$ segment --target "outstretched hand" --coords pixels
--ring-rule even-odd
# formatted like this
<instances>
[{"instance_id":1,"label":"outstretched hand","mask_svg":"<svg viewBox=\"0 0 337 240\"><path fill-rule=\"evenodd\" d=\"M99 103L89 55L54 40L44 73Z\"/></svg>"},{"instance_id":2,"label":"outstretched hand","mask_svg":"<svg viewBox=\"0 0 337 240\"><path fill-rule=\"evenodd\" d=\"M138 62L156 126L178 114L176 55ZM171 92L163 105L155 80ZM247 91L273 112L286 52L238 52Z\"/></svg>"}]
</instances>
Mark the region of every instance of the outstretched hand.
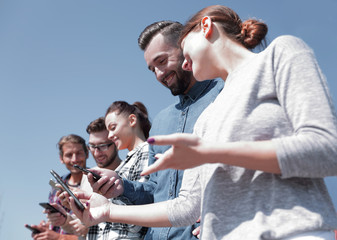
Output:
<instances>
[{"instance_id":1,"label":"outstretched hand","mask_svg":"<svg viewBox=\"0 0 337 240\"><path fill-rule=\"evenodd\" d=\"M85 207L84 211L81 211L77 206L73 198L68 196L70 206L74 214L80 219L82 223L88 227L91 226L95 225L101 222L105 222L108 220L110 212L110 207L111 203L108 199L101 195L96 193L81 192L76 194L77 198L83 203L84 203Z\"/></svg>"},{"instance_id":2,"label":"outstretched hand","mask_svg":"<svg viewBox=\"0 0 337 240\"><path fill-rule=\"evenodd\" d=\"M157 161L142 172L141 175L146 175L162 170L171 168L172 169L186 169L195 167L206 163L203 157L202 152L205 144L201 140L200 138L192 134L182 133L174 133L176 134L167 135L155 136L148 139L148 142L153 145L171 145L172 147L162 154L156 154Z\"/></svg>"}]
</instances>

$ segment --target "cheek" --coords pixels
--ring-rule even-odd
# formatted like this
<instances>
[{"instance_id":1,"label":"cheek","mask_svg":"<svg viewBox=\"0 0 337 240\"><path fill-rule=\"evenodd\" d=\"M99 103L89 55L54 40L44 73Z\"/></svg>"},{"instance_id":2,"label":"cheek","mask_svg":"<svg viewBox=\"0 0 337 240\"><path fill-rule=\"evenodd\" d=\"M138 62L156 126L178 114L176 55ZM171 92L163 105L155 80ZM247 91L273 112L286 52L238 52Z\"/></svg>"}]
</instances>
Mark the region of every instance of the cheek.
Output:
<instances>
[{"instance_id":1,"label":"cheek","mask_svg":"<svg viewBox=\"0 0 337 240\"><path fill-rule=\"evenodd\" d=\"M63 162L65 165L69 165L70 163L70 159L69 158L65 158L64 157Z\"/></svg>"},{"instance_id":2,"label":"cheek","mask_svg":"<svg viewBox=\"0 0 337 240\"><path fill-rule=\"evenodd\" d=\"M201 81L203 80L201 75L200 68L197 63L193 62L192 69L193 76L194 76L197 81Z\"/></svg>"}]
</instances>

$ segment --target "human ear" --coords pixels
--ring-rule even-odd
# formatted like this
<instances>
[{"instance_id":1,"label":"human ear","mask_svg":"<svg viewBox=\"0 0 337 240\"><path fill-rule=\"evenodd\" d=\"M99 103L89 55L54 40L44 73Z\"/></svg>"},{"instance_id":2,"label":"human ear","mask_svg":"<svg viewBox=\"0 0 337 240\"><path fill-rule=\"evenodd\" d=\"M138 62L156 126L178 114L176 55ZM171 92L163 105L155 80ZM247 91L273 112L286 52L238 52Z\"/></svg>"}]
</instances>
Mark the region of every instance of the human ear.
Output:
<instances>
[{"instance_id":1,"label":"human ear","mask_svg":"<svg viewBox=\"0 0 337 240\"><path fill-rule=\"evenodd\" d=\"M137 122L137 118L135 114L130 114L128 118L130 126L133 127L135 126Z\"/></svg>"},{"instance_id":2,"label":"human ear","mask_svg":"<svg viewBox=\"0 0 337 240\"><path fill-rule=\"evenodd\" d=\"M210 17L206 16L201 20L201 23L202 31L205 37L208 38L211 36L212 32L212 21Z\"/></svg>"}]
</instances>

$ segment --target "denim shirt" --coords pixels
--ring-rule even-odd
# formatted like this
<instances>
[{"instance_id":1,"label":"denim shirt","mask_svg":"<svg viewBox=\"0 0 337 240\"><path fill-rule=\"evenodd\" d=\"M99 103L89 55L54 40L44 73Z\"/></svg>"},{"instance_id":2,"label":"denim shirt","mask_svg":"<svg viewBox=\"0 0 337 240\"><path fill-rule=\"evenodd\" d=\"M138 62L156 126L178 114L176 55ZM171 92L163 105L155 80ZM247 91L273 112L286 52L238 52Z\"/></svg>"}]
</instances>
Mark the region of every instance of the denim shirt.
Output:
<instances>
[{"instance_id":1,"label":"denim shirt","mask_svg":"<svg viewBox=\"0 0 337 240\"><path fill-rule=\"evenodd\" d=\"M179 95L179 102L171 105L159 113L155 118L151 127L150 136L171 134L174 133L192 133L196 121L204 109L215 99L222 89L224 85L224 81L219 79L200 82L196 82L186 95ZM183 177L183 170L167 169L151 174L148 182L142 183L123 179L124 183L124 195L134 204L138 205L169 200L178 197ZM192 231L199 225L196 224L186 227L149 228L147 233L145 239L161 240L162 239L197 239L192 235ZM156 160L154 155L158 153L164 153L171 146L164 146L149 145L149 166Z\"/></svg>"}]
</instances>

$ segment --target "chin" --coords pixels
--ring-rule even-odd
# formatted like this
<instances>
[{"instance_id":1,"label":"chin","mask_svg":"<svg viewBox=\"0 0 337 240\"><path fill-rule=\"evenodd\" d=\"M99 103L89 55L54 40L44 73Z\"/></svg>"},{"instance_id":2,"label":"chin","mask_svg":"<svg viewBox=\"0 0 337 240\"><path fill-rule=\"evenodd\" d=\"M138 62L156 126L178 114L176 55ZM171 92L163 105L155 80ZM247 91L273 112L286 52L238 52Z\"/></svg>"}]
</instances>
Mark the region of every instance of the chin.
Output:
<instances>
[{"instance_id":1,"label":"chin","mask_svg":"<svg viewBox=\"0 0 337 240\"><path fill-rule=\"evenodd\" d=\"M195 76L193 77L197 80L195 81L201 82L209 79L211 78L204 78Z\"/></svg>"},{"instance_id":2,"label":"chin","mask_svg":"<svg viewBox=\"0 0 337 240\"><path fill-rule=\"evenodd\" d=\"M100 163L96 163L99 168L104 168L105 166L105 164Z\"/></svg>"}]
</instances>

